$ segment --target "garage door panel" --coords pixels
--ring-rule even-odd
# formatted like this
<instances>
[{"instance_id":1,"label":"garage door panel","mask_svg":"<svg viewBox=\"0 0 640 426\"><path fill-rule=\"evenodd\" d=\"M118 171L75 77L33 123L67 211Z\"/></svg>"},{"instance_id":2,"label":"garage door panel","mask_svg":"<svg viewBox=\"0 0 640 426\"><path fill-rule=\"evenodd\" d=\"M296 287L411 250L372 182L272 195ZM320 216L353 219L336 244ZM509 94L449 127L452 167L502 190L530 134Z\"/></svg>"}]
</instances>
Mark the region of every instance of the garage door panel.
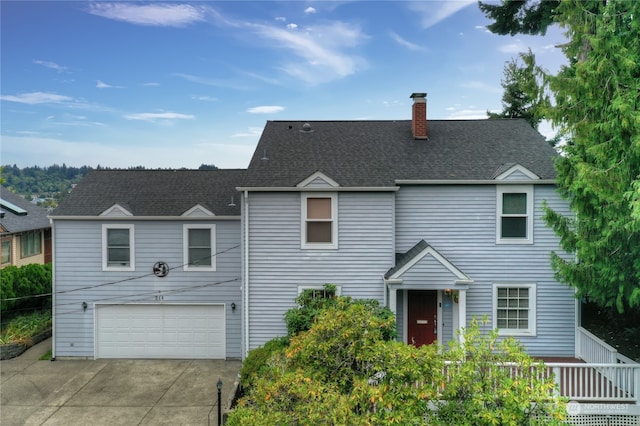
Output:
<instances>
[{"instance_id":1,"label":"garage door panel","mask_svg":"<svg viewBox=\"0 0 640 426\"><path fill-rule=\"evenodd\" d=\"M225 339L224 305L141 305L131 304L127 305L99 305L96 310L96 358L187 358L222 359L226 356Z\"/></svg>"}]
</instances>

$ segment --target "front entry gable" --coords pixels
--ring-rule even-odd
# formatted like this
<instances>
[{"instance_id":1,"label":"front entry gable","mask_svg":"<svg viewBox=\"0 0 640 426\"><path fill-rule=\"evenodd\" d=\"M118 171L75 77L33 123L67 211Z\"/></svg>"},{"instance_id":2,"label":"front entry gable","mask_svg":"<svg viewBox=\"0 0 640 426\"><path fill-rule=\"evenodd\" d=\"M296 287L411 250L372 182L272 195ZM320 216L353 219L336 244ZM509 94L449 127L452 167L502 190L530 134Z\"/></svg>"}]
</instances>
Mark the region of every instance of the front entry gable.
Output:
<instances>
[{"instance_id":1,"label":"front entry gable","mask_svg":"<svg viewBox=\"0 0 640 426\"><path fill-rule=\"evenodd\" d=\"M395 267L391 268L385 275L385 280L389 283L393 283L402 284L403 288L426 289L440 289L449 288L453 285L458 285L463 286L473 283L473 280L431 246L423 240L422 240L408 251L398 257Z\"/></svg>"}]
</instances>

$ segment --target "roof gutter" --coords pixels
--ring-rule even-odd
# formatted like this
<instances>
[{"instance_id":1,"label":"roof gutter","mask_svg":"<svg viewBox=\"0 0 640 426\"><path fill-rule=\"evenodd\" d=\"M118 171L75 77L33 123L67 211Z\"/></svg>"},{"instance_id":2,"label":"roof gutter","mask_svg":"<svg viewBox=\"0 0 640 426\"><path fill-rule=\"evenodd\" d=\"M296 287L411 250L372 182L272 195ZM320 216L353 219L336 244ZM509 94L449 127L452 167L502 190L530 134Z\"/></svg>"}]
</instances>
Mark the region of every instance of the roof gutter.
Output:
<instances>
[{"instance_id":1,"label":"roof gutter","mask_svg":"<svg viewBox=\"0 0 640 426\"><path fill-rule=\"evenodd\" d=\"M126 222L135 221L213 221L217 220L222 221L234 221L241 220L241 215L235 216L155 216L108 216L78 215L80 216L64 215L59 216L51 215L53 216L48 216L50 220L75 220L98 221L122 221Z\"/></svg>"},{"instance_id":2,"label":"roof gutter","mask_svg":"<svg viewBox=\"0 0 640 426\"><path fill-rule=\"evenodd\" d=\"M555 185L556 181L552 179L542 179L520 180L498 180L494 179L482 180L470 180L466 179L454 180L440 180L436 179L432 180L418 179L398 179L394 182L398 185L521 185L525 184L532 185Z\"/></svg>"},{"instance_id":3,"label":"roof gutter","mask_svg":"<svg viewBox=\"0 0 640 426\"><path fill-rule=\"evenodd\" d=\"M394 192L400 189L396 186L384 186L380 187L237 187L236 190L243 192L322 192Z\"/></svg>"}]
</instances>

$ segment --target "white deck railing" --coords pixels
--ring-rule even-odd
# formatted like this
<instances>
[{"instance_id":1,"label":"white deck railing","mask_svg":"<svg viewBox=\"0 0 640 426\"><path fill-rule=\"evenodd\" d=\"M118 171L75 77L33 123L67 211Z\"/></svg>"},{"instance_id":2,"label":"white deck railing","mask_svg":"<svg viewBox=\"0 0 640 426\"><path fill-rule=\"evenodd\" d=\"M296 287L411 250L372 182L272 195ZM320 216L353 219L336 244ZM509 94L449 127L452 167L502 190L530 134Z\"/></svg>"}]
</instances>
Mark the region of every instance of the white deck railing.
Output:
<instances>
[{"instance_id":1,"label":"white deck railing","mask_svg":"<svg viewBox=\"0 0 640 426\"><path fill-rule=\"evenodd\" d=\"M555 381L561 396L577 401L620 402L636 404L640 404L640 364L604 363L545 363L546 368L553 372Z\"/></svg>"},{"instance_id":2,"label":"white deck railing","mask_svg":"<svg viewBox=\"0 0 640 426\"><path fill-rule=\"evenodd\" d=\"M576 356L588 363L618 363L618 351L587 330L581 327L576 327Z\"/></svg>"},{"instance_id":3,"label":"white deck railing","mask_svg":"<svg viewBox=\"0 0 640 426\"><path fill-rule=\"evenodd\" d=\"M534 371L527 371L543 379L552 377L556 384L556 389L548 396L561 396L577 402L591 402L640 404L640 364L604 363L544 363L531 366ZM510 376L515 378L522 375L522 367L515 363L501 363L495 367L509 369ZM456 362L446 362L445 367L445 378L456 374ZM490 373L487 380L491 380Z\"/></svg>"}]
</instances>

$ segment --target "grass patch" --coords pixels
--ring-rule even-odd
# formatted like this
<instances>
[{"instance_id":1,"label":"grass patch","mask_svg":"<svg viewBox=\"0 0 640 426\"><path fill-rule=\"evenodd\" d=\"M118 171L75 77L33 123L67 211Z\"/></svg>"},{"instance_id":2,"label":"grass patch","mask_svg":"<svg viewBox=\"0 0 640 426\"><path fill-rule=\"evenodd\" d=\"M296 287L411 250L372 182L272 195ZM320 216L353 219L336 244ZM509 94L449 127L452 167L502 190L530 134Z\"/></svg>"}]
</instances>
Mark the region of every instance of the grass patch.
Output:
<instances>
[{"instance_id":1,"label":"grass patch","mask_svg":"<svg viewBox=\"0 0 640 426\"><path fill-rule=\"evenodd\" d=\"M11 320L5 329L0 334L0 344L19 343L29 344L31 340L34 336L52 327L52 318L50 309L45 311L34 312L30 314L17 317Z\"/></svg>"},{"instance_id":2,"label":"grass patch","mask_svg":"<svg viewBox=\"0 0 640 426\"><path fill-rule=\"evenodd\" d=\"M51 360L52 356L52 349L49 349L48 351L39 357L39 360Z\"/></svg>"}]
</instances>

